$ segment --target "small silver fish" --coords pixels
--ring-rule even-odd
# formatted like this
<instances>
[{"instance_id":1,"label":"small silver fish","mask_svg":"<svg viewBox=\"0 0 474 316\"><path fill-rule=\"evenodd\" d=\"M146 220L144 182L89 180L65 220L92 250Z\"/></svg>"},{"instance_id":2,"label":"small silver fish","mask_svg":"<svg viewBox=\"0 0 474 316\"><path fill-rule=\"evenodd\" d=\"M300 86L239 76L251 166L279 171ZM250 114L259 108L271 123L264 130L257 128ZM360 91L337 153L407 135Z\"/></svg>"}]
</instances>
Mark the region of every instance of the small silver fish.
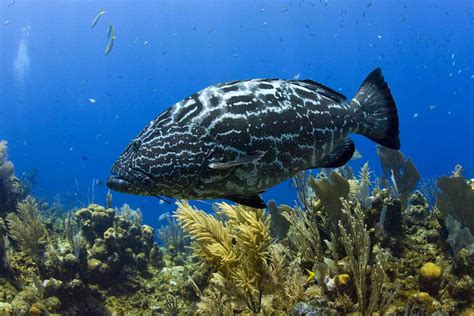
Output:
<instances>
[{"instance_id":1,"label":"small silver fish","mask_svg":"<svg viewBox=\"0 0 474 316\"><path fill-rule=\"evenodd\" d=\"M112 34L113 30L113 26L110 22L107 30L107 38L110 38Z\"/></svg>"},{"instance_id":2,"label":"small silver fish","mask_svg":"<svg viewBox=\"0 0 474 316\"><path fill-rule=\"evenodd\" d=\"M111 25L110 24L111 30L110 39L108 44L105 50L105 55L108 55L111 51L113 47L116 36L115 34L115 30L113 26Z\"/></svg>"},{"instance_id":3,"label":"small silver fish","mask_svg":"<svg viewBox=\"0 0 474 316\"><path fill-rule=\"evenodd\" d=\"M158 222L163 221L170 217L171 216L170 212L166 212L162 214L158 217Z\"/></svg>"},{"instance_id":4,"label":"small silver fish","mask_svg":"<svg viewBox=\"0 0 474 316\"><path fill-rule=\"evenodd\" d=\"M94 28L95 26L99 21L100 17L106 13L106 11L105 10L101 9L93 20L91 26L91 28Z\"/></svg>"},{"instance_id":5,"label":"small silver fish","mask_svg":"<svg viewBox=\"0 0 474 316\"><path fill-rule=\"evenodd\" d=\"M108 55L111 51L113 47L114 42L114 38L111 38L104 52L105 55Z\"/></svg>"}]
</instances>

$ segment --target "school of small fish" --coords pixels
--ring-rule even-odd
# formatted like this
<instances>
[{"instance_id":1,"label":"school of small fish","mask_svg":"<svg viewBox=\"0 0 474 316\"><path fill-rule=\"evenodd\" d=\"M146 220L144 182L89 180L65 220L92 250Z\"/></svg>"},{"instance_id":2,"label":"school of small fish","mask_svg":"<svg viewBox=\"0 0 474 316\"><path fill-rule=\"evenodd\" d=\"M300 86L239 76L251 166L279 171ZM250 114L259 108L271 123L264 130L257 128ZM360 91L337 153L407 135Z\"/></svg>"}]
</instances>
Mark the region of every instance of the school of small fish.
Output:
<instances>
[{"instance_id":1,"label":"school of small fish","mask_svg":"<svg viewBox=\"0 0 474 316\"><path fill-rule=\"evenodd\" d=\"M107 37L109 41L104 51L104 53L106 56L110 54L114 45L114 44L116 37L115 33L115 29L112 23L109 23L107 30ZM101 9L97 14L93 20L91 24L91 28L94 28L98 23L100 19L106 12L105 10Z\"/></svg>"}]
</instances>

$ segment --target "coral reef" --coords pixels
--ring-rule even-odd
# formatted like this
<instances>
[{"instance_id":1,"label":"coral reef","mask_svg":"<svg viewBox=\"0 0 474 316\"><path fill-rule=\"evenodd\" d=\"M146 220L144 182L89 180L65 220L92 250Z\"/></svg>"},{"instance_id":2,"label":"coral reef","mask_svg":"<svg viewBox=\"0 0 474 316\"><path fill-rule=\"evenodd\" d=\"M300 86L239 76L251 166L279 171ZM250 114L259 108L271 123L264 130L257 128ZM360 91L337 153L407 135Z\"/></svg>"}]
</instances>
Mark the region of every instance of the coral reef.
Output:
<instances>
[{"instance_id":1,"label":"coral reef","mask_svg":"<svg viewBox=\"0 0 474 316\"><path fill-rule=\"evenodd\" d=\"M420 192L414 190L419 176L412 162L399 152L379 149L385 175L377 179L366 162L357 175L348 166L324 170L318 174L306 172L298 173L294 180L297 194L295 206L279 205L270 201L268 210L218 203L214 205L214 212L205 212L184 201L178 202L176 214L160 214L157 233L150 226L144 225L141 212L125 204L119 208L112 208L112 195L108 192L105 207L95 204L67 210L58 198L51 204L30 196L22 200L12 192L12 205L5 220L0 216L0 315L122 315L434 315L471 315L474 310L474 243L472 233L472 183L463 179L460 166L450 177L443 177Z\"/></svg>"},{"instance_id":2,"label":"coral reef","mask_svg":"<svg viewBox=\"0 0 474 316\"><path fill-rule=\"evenodd\" d=\"M17 213L10 213L7 217L9 234L16 243L13 247L18 246L20 251L10 253L7 278L0 280L6 284L13 285L17 290L16 294L3 298L9 305L2 308L11 310L12 314L22 314L46 315L50 313L75 314L107 314L115 308L112 294L125 295L139 290L144 280L151 277L151 272L160 257L158 248L154 241L154 232L151 227L139 224L135 217L117 215L113 209L108 209L94 204L65 215L61 233L46 226L37 202L32 197L28 197L18 205Z\"/></svg>"},{"instance_id":3,"label":"coral reef","mask_svg":"<svg viewBox=\"0 0 474 316\"><path fill-rule=\"evenodd\" d=\"M140 225L141 221L128 206L123 207L126 211L121 211L118 216L113 209L107 209L96 204L92 204L75 212L75 216L80 223L81 230L87 241L91 253L88 257L88 267L94 282L99 282L102 286L113 287L117 290L122 291L126 291L137 287L137 273L145 273L147 270L147 265L150 260L150 255L151 251L154 246L154 231L150 226L144 225Z\"/></svg>"}]
</instances>

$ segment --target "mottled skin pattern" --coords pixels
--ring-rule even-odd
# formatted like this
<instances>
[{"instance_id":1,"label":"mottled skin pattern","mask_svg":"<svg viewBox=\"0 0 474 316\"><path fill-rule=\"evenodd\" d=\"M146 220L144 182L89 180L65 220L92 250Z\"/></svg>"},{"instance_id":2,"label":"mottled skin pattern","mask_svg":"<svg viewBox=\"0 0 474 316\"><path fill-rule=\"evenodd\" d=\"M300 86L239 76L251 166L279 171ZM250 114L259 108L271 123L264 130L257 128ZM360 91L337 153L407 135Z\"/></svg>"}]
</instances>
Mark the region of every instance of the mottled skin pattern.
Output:
<instances>
[{"instance_id":1,"label":"mottled skin pattern","mask_svg":"<svg viewBox=\"0 0 474 316\"><path fill-rule=\"evenodd\" d=\"M333 152L344 147L350 133L360 132L368 127L362 119L366 115L361 107L353 102L347 104L344 96L324 86L312 81L265 79L256 79L217 84L200 91L168 108L147 126L129 145L113 166L112 174L121 181L109 186L115 190L144 195L169 196L177 198L202 199L225 197L236 195L250 196L264 191L303 170L327 165ZM256 157L251 162L215 169L214 165L236 161L246 157Z\"/></svg>"}]
</instances>

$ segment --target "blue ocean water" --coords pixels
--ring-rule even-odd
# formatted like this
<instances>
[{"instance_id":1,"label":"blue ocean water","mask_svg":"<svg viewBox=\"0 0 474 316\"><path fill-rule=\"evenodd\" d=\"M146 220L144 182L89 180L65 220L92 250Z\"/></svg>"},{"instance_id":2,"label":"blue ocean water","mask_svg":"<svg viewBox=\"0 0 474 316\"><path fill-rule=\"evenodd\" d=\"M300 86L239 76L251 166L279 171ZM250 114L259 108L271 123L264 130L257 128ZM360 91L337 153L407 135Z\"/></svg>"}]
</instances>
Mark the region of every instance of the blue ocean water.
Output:
<instances>
[{"instance_id":1,"label":"blue ocean water","mask_svg":"<svg viewBox=\"0 0 474 316\"><path fill-rule=\"evenodd\" d=\"M99 1L44 1L0 0L0 138L9 141L9 157L15 164L17 176L35 169L39 179L33 193L50 201L58 194L73 207L92 199L92 184L95 178L99 183L94 186L94 201L104 205L107 188L99 181L105 182L113 162L135 135L151 120L172 104L205 87L223 81L254 78L288 78L312 79L327 85L351 98L369 72L380 66L396 100L400 121L402 152L412 158L423 178L431 178L450 173L458 163L463 165L469 178L474 176L474 60L474 1L387 1L375 0L353 1ZM174 205L159 204L157 199L113 193L115 206L127 202L133 207L140 207L148 224L155 225L159 213L174 209ZM376 172L380 169L374 143L362 137L354 137L363 158L351 163L356 170L367 160ZM275 199L279 202L293 204L297 196L287 181L265 193L264 200ZM115 26L116 39L110 55L104 55L108 40L106 35L109 22ZM101 9L107 11L92 30L91 22Z\"/></svg>"}]
</instances>

